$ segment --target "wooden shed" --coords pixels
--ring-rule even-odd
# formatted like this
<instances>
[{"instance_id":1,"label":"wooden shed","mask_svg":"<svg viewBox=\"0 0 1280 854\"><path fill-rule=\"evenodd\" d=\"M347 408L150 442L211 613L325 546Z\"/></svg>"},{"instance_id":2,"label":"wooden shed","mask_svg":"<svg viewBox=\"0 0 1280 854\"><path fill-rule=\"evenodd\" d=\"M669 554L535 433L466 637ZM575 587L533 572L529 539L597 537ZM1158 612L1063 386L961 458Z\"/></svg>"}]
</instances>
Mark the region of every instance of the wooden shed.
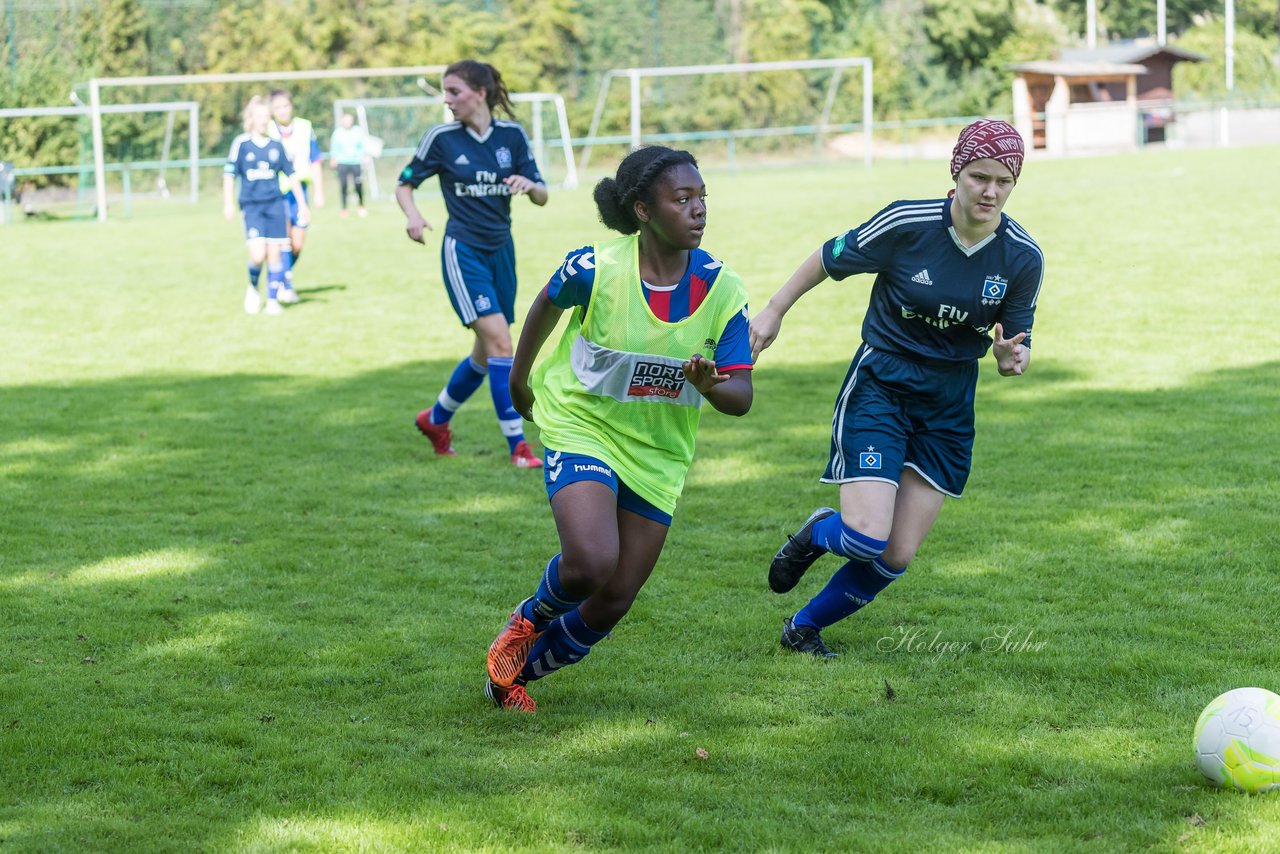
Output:
<instances>
[{"instance_id":1,"label":"wooden shed","mask_svg":"<svg viewBox=\"0 0 1280 854\"><path fill-rule=\"evenodd\" d=\"M1121 149L1164 140L1166 127L1173 119L1172 67L1180 61L1202 61L1204 56L1173 46L1128 42L1092 49L1063 49L1057 59L1018 63L1011 66L1016 74L1013 85L1015 124L1033 147L1060 154L1085 149Z\"/></svg>"}]
</instances>

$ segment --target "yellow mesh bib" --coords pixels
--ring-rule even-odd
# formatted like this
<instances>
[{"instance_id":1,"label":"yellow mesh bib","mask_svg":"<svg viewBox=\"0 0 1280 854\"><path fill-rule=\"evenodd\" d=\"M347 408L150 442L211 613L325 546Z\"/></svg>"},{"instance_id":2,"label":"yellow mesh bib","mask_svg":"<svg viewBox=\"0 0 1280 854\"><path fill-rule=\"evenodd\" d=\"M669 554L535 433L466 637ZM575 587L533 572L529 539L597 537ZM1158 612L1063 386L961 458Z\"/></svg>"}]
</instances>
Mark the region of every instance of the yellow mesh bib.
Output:
<instances>
[{"instance_id":1,"label":"yellow mesh bib","mask_svg":"<svg viewBox=\"0 0 1280 854\"><path fill-rule=\"evenodd\" d=\"M664 512L674 513L692 459L703 397L684 378L681 365L695 353L713 359L717 340L732 317L746 308L746 288L739 276L723 266L703 303L687 318L672 324L658 319L646 303L638 267L638 236L627 236L594 244L595 278L587 310L575 309L554 353L539 364L532 377L536 400L534 414L544 444L554 450L597 457L612 467L624 483Z\"/></svg>"}]
</instances>

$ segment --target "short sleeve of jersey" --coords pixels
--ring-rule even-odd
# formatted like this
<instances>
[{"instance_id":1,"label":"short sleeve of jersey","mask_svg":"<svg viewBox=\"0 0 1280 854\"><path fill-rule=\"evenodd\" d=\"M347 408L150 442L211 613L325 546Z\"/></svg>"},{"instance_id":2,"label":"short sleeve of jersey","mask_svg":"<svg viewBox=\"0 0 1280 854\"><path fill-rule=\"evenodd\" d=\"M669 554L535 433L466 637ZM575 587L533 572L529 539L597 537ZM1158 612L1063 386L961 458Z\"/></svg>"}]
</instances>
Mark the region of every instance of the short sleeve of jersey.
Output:
<instances>
[{"instance_id":1,"label":"short sleeve of jersey","mask_svg":"<svg viewBox=\"0 0 1280 854\"><path fill-rule=\"evenodd\" d=\"M894 245L894 230L881 230L877 225L891 208L886 208L862 225L835 237L823 244L821 258L823 268L832 279L841 280L855 274L877 272L887 264L893 253Z\"/></svg>"},{"instance_id":2,"label":"short sleeve of jersey","mask_svg":"<svg viewBox=\"0 0 1280 854\"><path fill-rule=\"evenodd\" d=\"M278 143L274 143L279 147L280 154L277 167L277 171L286 176L292 176L295 171L293 163L289 158L282 144Z\"/></svg>"},{"instance_id":3,"label":"short sleeve of jersey","mask_svg":"<svg viewBox=\"0 0 1280 854\"><path fill-rule=\"evenodd\" d=\"M726 325L718 340L715 352L716 371L747 370L752 368L751 348L749 337L749 314L745 305L743 310L735 315Z\"/></svg>"},{"instance_id":4,"label":"short sleeve of jersey","mask_svg":"<svg viewBox=\"0 0 1280 854\"><path fill-rule=\"evenodd\" d=\"M425 180L439 173L442 165L440 161L440 146L436 138L424 153L421 143L414 157L402 171L399 178L399 184L409 186L415 189ZM421 142L425 142L433 131L428 131Z\"/></svg>"},{"instance_id":5,"label":"short sleeve of jersey","mask_svg":"<svg viewBox=\"0 0 1280 854\"><path fill-rule=\"evenodd\" d=\"M1022 242L1030 246L1021 269L1013 276L999 315L1005 337L1011 338L1022 332L1027 332L1027 337L1023 342L1026 346L1031 347L1031 334L1038 297L1044 277L1044 260L1040 250L1019 226L1012 224L1007 234L1009 239Z\"/></svg>"},{"instance_id":6,"label":"short sleeve of jersey","mask_svg":"<svg viewBox=\"0 0 1280 854\"><path fill-rule=\"evenodd\" d=\"M522 142L522 150L516 160L515 172L520 175L538 183L545 183L543 178L529 148L527 137L521 129L520 137Z\"/></svg>"},{"instance_id":7,"label":"short sleeve of jersey","mask_svg":"<svg viewBox=\"0 0 1280 854\"><path fill-rule=\"evenodd\" d=\"M580 306L585 308L589 303L594 281L594 254L593 247L589 245L572 251L566 255L565 261L551 277L546 286L546 293L551 302L561 309L568 309Z\"/></svg>"},{"instance_id":8,"label":"short sleeve of jersey","mask_svg":"<svg viewBox=\"0 0 1280 854\"><path fill-rule=\"evenodd\" d=\"M227 161L225 162L223 171L225 175L235 175L237 171L239 151L241 143L241 138L237 137L233 142L228 155Z\"/></svg>"}]
</instances>

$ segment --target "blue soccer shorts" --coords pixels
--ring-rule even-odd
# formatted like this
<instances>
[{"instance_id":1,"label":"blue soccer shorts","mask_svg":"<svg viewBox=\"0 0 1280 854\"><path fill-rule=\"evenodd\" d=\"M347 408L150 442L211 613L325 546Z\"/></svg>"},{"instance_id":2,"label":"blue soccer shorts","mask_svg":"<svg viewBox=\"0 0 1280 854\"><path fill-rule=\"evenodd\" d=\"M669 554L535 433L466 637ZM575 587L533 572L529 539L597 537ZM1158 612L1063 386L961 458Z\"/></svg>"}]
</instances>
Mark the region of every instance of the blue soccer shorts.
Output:
<instances>
[{"instance_id":1,"label":"blue soccer shorts","mask_svg":"<svg viewBox=\"0 0 1280 854\"><path fill-rule=\"evenodd\" d=\"M470 327L479 317L500 312L510 325L515 320L516 275L514 242L509 239L505 245L495 250L482 250L472 247L446 235L441 248L443 277L450 301L463 326Z\"/></svg>"},{"instance_id":2,"label":"blue soccer shorts","mask_svg":"<svg viewBox=\"0 0 1280 854\"><path fill-rule=\"evenodd\" d=\"M247 202L242 204L246 241L263 240L274 243L287 243L288 237L284 204L278 199L268 202Z\"/></svg>"},{"instance_id":3,"label":"blue soccer shorts","mask_svg":"<svg viewBox=\"0 0 1280 854\"><path fill-rule=\"evenodd\" d=\"M619 479L612 466L592 456L555 451L544 448L544 480L549 500L561 489L570 484L585 481L595 481L609 486L615 492L618 507L670 527L673 517L639 495Z\"/></svg>"},{"instance_id":4,"label":"blue soccer shorts","mask_svg":"<svg viewBox=\"0 0 1280 854\"><path fill-rule=\"evenodd\" d=\"M306 224L299 224L299 212L298 201L294 192L291 189L284 197L288 222L291 227L306 228ZM307 185L302 184L303 196L309 203L310 200Z\"/></svg>"},{"instance_id":5,"label":"blue soccer shorts","mask_svg":"<svg viewBox=\"0 0 1280 854\"><path fill-rule=\"evenodd\" d=\"M903 467L910 467L944 495L960 498L970 473L974 435L974 397L978 372L977 362L942 367L917 363L863 344L856 352L835 405L830 459L821 482L832 483L871 481L899 483Z\"/></svg>"}]
</instances>

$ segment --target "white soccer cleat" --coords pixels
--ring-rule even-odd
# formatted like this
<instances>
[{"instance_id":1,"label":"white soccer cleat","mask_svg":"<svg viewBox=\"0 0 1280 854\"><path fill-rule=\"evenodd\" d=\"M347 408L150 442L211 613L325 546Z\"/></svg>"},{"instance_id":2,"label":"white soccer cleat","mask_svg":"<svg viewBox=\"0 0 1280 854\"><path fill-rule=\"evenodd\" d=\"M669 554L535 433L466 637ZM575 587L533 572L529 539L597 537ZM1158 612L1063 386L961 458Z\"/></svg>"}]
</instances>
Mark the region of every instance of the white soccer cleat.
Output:
<instances>
[{"instance_id":1,"label":"white soccer cleat","mask_svg":"<svg viewBox=\"0 0 1280 854\"><path fill-rule=\"evenodd\" d=\"M284 310L279 301L275 299L269 299L266 304L264 312L265 314L274 316L283 314Z\"/></svg>"},{"instance_id":2,"label":"white soccer cleat","mask_svg":"<svg viewBox=\"0 0 1280 854\"><path fill-rule=\"evenodd\" d=\"M261 298L257 290L251 286L248 286L246 292L244 299L244 309L247 314L256 314L261 310L262 306Z\"/></svg>"},{"instance_id":3,"label":"white soccer cleat","mask_svg":"<svg viewBox=\"0 0 1280 854\"><path fill-rule=\"evenodd\" d=\"M279 303L292 304L298 303L300 299L296 291L292 288L284 288L279 291L278 296Z\"/></svg>"}]
</instances>

